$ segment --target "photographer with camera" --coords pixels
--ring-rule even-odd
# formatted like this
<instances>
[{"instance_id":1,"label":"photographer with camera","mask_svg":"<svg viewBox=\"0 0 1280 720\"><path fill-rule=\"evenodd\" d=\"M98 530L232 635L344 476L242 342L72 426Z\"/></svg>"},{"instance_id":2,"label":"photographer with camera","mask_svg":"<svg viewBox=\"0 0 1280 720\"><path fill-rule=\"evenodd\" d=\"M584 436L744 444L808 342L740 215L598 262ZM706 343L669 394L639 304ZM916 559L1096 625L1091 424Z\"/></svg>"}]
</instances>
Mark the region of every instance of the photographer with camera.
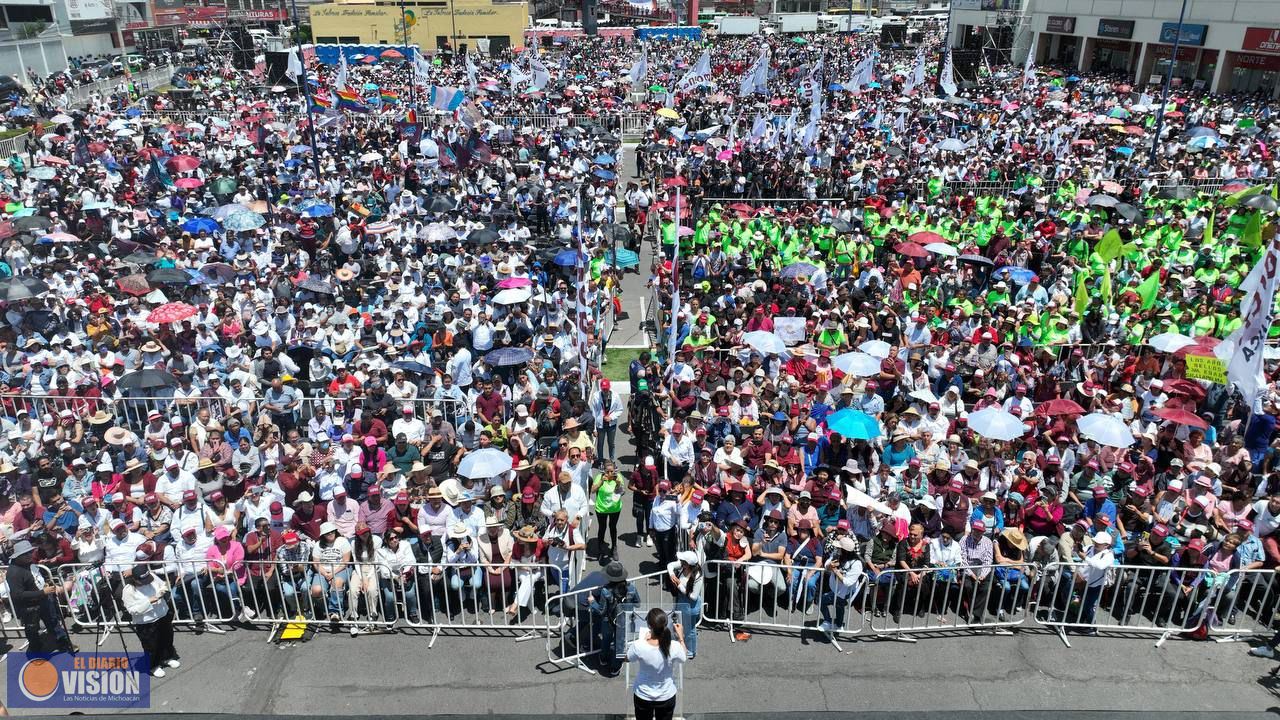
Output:
<instances>
[{"instance_id":1,"label":"photographer with camera","mask_svg":"<svg viewBox=\"0 0 1280 720\"><path fill-rule=\"evenodd\" d=\"M31 571L35 548L28 540L22 539L14 543L6 576L10 598L27 640L29 652L38 653L49 652L52 647L58 652L78 652L76 646L72 644L59 616L56 598L58 589L55 583L45 581L41 573ZM40 631L41 622L45 627L45 632Z\"/></svg>"},{"instance_id":2,"label":"photographer with camera","mask_svg":"<svg viewBox=\"0 0 1280 720\"><path fill-rule=\"evenodd\" d=\"M149 661L149 668L153 677L165 678L165 667L176 670L180 665L179 658L174 646L173 615L166 598L169 587L165 581L153 573L143 564L133 568L122 591L122 603L130 614L135 632Z\"/></svg>"}]
</instances>

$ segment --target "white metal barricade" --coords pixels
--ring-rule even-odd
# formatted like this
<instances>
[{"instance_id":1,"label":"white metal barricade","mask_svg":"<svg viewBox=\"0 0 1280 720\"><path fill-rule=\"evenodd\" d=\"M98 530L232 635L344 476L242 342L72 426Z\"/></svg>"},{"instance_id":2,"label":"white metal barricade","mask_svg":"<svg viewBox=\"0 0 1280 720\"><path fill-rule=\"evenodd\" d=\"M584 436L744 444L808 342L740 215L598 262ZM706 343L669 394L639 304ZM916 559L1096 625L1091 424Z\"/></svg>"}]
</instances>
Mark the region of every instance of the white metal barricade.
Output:
<instances>
[{"instance_id":1,"label":"white metal barricade","mask_svg":"<svg viewBox=\"0 0 1280 720\"><path fill-rule=\"evenodd\" d=\"M1157 648L1174 634L1193 631L1213 615L1211 611L1220 595L1211 576L1218 574L1204 569L1117 565L1101 573L1101 579L1084 563L1050 563L1043 571L1037 594L1036 622L1057 631L1063 643L1070 647L1066 634L1074 631L1092 635L1100 631L1158 634Z\"/></svg>"},{"instance_id":2,"label":"white metal barricade","mask_svg":"<svg viewBox=\"0 0 1280 720\"><path fill-rule=\"evenodd\" d=\"M876 636L915 642L914 634L953 631L989 631L995 633L1006 633L1026 621L1036 567L1028 564L986 564L957 567L934 567L917 570L893 569L869 576L863 596L862 612Z\"/></svg>"},{"instance_id":3,"label":"white metal barricade","mask_svg":"<svg viewBox=\"0 0 1280 720\"><path fill-rule=\"evenodd\" d=\"M218 560L202 559L187 561L138 561L131 568L143 567L168 583L167 598L176 625L199 625L213 632L222 632L218 626L242 619L243 599L235 573ZM63 591L61 598L65 612L77 625L89 628L112 628L128 624L128 614L121 601L121 593L126 579L124 573L107 570L101 563L89 564L65 564L57 568Z\"/></svg>"},{"instance_id":4,"label":"white metal barricade","mask_svg":"<svg viewBox=\"0 0 1280 720\"><path fill-rule=\"evenodd\" d=\"M615 631L618 614L630 605L640 609L663 604L662 571L628 578L623 594L603 585L576 587L562 593L548 597L546 607L550 623L546 645L549 663L561 666L573 666L592 674L598 672L588 665L588 661L606 662L619 648Z\"/></svg>"},{"instance_id":5,"label":"white metal barricade","mask_svg":"<svg viewBox=\"0 0 1280 720\"><path fill-rule=\"evenodd\" d=\"M1274 569L1260 568L1249 570L1238 569L1213 577L1211 581L1218 596L1211 606L1208 621L1208 632L1219 642L1236 641L1259 635L1269 635L1277 630L1274 625L1280 603L1280 575Z\"/></svg>"},{"instance_id":6,"label":"white metal barricade","mask_svg":"<svg viewBox=\"0 0 1280 720\"><path fill-rule=\"evenodd\" d=\"M513 562L505 566L486 566L482 564L436 563L409 566L412 575L405 575L401 585L406 627L430 629L432 634L428 648L433 646L441 631L455 630L467 634L502 634L519 633L517 641L549 636L552 630L552 618L547 609L549 598L559 595L564 587L568 587L571 576L553 564Z\"/></svg>"},{"instance_id":7,"label":"white metal barricade","mask_svg":"<svg viewBox=\"0 0 1280 720\"><path fill-rule=\"evenodd\" d=\"M247 579L242 589L246 605L253 611L253 623L277 625L286 623L341 627L356 634L389 628L397 621L405 593L398 577L392 578L388 565L377 562L350 562L322 573L318 564L310 561L295 562L275 561L246 561Z\"/></svg>"},{"instance_id":8,"label":"white metal barricade","mask_svg":"<svg viewBox=\"0 0 1280 720\"><path fill-rule=\"evenodd\" d=\"M843 596L835 592L834 576L823 566L791 566L765 561L741 562L717 560L707 563L715 568L714 577L706 577L703 618L707 621L726 625L733 641L736 628L763 628L802 633L806 630L823 632L839 650L838 635L853 635L862 631L865 620L856 603L864 582L855 579L852 591ZM821 612L824 608L831 618L829 631L821 625Z\"/></svg>"}]
</instances>

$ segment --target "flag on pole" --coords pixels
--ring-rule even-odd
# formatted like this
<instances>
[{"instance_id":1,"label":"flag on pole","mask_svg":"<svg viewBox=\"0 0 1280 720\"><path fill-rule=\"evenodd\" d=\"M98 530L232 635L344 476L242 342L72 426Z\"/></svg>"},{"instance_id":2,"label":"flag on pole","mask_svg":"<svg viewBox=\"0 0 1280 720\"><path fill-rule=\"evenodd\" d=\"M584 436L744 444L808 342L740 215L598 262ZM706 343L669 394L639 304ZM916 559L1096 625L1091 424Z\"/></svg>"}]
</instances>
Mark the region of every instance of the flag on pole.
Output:
<instances>
[{"instance_id":1,"label":"flag on pole","mask_svg":"<svg viewBox=\"0 0 1280 720\"><path fill-rule=\"evenodd\" d=\"M946 50L943 66L940 77L940 86L947 96L955 96L958 88L954 78L954 70L952 54L952 50L949 46Z\"/></svg>"},{"instance_id":2,"label":"flag on pole","mask_svg":"<svg viewBox=\"0 0 1280 720\"><path fill-rule=\"evenodd\" d=\"M709 50L704 50L697 63L684 74L677 83L676 87L679 91L684 92L697 86L703 79L711 77L711 59Z\"/></svg>"},{"instance_id":3,"label":"flag on pole","mask_svg":"<svg viewBox=\"0 0 1280 720\"><path fill-rule=\"evenodd\" d=\"M344 53L339 52L339 67L334 79L333 87L337 90L346 90L348 82L348 67L346 58Z\"/></svg>"},{"instance_id":4,"label":"flag on pole","mask_svg":"<svg viewBox=\"0 0 1280 720\"><path fill-rule=\"evenodd\" d=\"M465 94L461 89L448 87L436 86L433 85L430 90L429 101L430 106L437 109L449 111L453 111L460 107L465 98Z\"/></svg>"},{"instance_id":5,"label":"flag on pole","mask_svg":"<svg viewBox=\"0 0 1280 720\"><path fill-rule=\"evenodd\" d=\"M1024 83L1035 83L1035 66L1036 42L1036 36L1033 32L1031 43L1024 64L1023 75Z\"/></svg>"},{"instance_id":6,"label":"flag on pole","mask_svg":"<svg viewBox=\"0 0 1280 720\"><path fill-rule=\"evenodd\" d=\"M1158 270L1152 272L1136 289L1136 293L1141 300L1142 310L1149 310L1155 306L1160 284L1160 274Z\"/></svg>"},{"instance_id":7,"label":"flag on pole","mask_svg":"<svg viewBox=\"0 0 1280 720\"><path fill-rule=\"evenodd\" d=\"M647 44L641 43L641 52L639 57L632 66L629 72L629 78L633 84L638 84L644 79L648 72Z\"/></svg>"},{"instance_id":8,"label":"flag on pole","mask_svg":"<svg viewBox=\"0 0 1280 720\"><path fill-rule=\"evenodd\" d=\"M478 70L469 53L466 57L466 70L468 81L468 91L474 94L478 87Z\"/></svg>"},{"instance_id":9,"label":"flag on pole","mask_svg":"<svg viewBox=\"0 0 1280 720\"><path fill-rule=\"evenodd\" d=\"M1266 381L1263 375L1263 353L1269 330L1274 321L1274 301L1280 274L1276 269L1280 264L1280 235L1272 240L1249 276L1257 282L1241 284L1251 286L1240 305L1243 315L1242 324L1214 349L1215 356L1227 362L1227 377L1248 401L1251 409L1255 405L1259 389Z\"/></svg>"},{"instance_id":10,"label":"flag on pole","mask_svg":"<svg viewBox=\"0 0 1280 720\"><path fill-rule=\"evenodd\" d=\"M540 60L531 57L528 64L532 75L532 83L537 89L541 90L547 86L551 79L551 75L545 66Z\"/></svg>"},{"instance_id":11,"label":"flag on pole","mask_svg":"<svg viewBox=\"0 0 1280 720\"><path fill-rule=\"evenodd\" d=\"M667 357L668 367L673 366L675 362L679 329L678 315L680 306L680 291L679 284L680 270L678 266L680 245L681 211L681 191L677 186L674 207L675 236L672 263L672 298L669 333L667 343Z\"/></svg>"},{"instance_id":12,"label":"flag on pole","mask_svg":"<svg viewBox=\"0 0 1280 720\"><path fill-rule=\"evenodd\" d=\"M303 66L296 49L291 49L288 53L287 67L284 75L292 81L296 82L304 70Z\"/></svg>"}]
</instances>

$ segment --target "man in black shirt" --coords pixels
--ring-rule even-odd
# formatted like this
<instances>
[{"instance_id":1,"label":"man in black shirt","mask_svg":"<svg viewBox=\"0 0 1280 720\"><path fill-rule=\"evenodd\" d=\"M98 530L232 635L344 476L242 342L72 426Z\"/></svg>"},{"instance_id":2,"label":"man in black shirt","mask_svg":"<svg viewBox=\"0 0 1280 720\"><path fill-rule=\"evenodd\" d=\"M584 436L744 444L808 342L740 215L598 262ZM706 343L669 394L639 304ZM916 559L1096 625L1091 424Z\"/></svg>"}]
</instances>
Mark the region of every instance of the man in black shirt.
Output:
<instances>
[{"instance_id":1,"label":"man in black shirt","mask_svg":"<svg viewBox=\"0 0 1280 720\"><path fill-rule=\"evenodd\" d=\"M12 603L22 625L29 644L27 650L33 653L50 652L51 647L57 652L77 652L59 618L55 599L58 586L31 572L34 548L26 539L15 542L6 578ZM45 631L41 633L40 622L44 623Z\"/></svg>"},{"instance_id":2,"label":"man in black shirt","mask_svg":"<svg viewBox=\"0 0 1280 720\"><path fill-rule=\"evenodd\" d=\"M53 465L49 457L42 454L37 461L37 468L33 476L32 486L38 496L38 505L47 505L53 496L61 492L66 476L65 471L61 468Z\"/></svg>"}]
</instances>

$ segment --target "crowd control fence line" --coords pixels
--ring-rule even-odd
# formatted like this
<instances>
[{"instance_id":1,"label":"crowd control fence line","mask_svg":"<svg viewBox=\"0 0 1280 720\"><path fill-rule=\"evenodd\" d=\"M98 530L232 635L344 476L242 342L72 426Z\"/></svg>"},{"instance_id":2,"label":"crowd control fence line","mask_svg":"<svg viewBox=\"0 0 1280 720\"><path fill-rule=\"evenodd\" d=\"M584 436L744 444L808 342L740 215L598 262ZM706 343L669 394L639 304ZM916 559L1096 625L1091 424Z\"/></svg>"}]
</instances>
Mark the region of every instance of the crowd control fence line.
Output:
<instances>
[{"instance_id":1,"label":"crowd control fence line","mask_svg":"<svg viewBox=\"0 0 1280 720\"><path fill-rule=\"evenodd\" d=\"M100 631L97 644L102 645L111 630L130 625L121 597L127 574L143 568L167 583L166 598L175 626L201 626L215 633L225 631L220 627L243 617L244 601L234 569L215 559L182 557L180 551L165 560L149 560L132 562L126 567L102 563L76 563L57 566L55 572L61 587L59 597L64 616L75 625Z\"/></svg>"},{"instance_id":2,"label":"crowd control fence line","mask_svg":"<svg viewBox=\"0 0 1280 720\"><path fill-rule=\"evenodd\" d=\"M7 569L0 569L0 604L0 612L4 613L0 620L0 632L6 640L13 639L20 639L21 644L14 647L15 652L25 650L29 645L25 635L24 628L20 615L13 601L7 580ZM31 565L30 569L35 577L37 583L41 588L52 585L57 585L58 581L51 569L40 565ZM0 663L5 658L0 654Z\"/></svg>"}]
</instances>

